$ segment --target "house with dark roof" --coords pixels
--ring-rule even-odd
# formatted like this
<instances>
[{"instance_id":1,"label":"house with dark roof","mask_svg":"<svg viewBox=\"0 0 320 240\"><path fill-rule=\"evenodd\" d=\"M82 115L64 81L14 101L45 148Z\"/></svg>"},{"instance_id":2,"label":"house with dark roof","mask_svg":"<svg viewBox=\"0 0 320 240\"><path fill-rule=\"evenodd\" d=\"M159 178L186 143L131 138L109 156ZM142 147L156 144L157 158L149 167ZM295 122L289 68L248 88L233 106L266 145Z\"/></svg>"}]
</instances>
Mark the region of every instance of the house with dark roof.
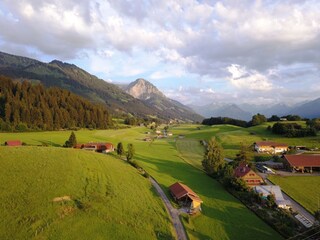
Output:
<instances>
[{"instance_id":1,"label":"house with dark roof","mask_svg":"<svg viewBox=\"0 0 320 240\"><path fill-rule=\"evenodd\" d=\"M263 153L280 154L288 151L288 145L283 143L279 143L270 141L261 141L259 142L255 142L254 145L254 149L259 153Z\"/></svg>"},{"instance_id":2,"label":"house with dark roof","mask_svg":"<svg viewBox=\"0 0 320 240\"><path fill-rule=\"evenodd\" d=\"M320 171L320 154L301 154L299 155L284 155L284 165L288 170L292 171L311 172L316 171Z\"/></svg>"},{"instance_id":3,"label":"house with dark roof","mask_svg":"<svg viewBox=\"0 0 320 240\"><path fill-rule=\"evenodd\" d=\"M241 163L238 167L236 167L234 171L234 175L236 178L240 178L244 180L249 187L253 187L261 184L264 182L263 179L246 164L245 163Z\"/></svg>"},{"instance_id":4,"label":"house with dark roof","mask_svg":"<svg viewBox=\"0 0 320 240\"><path fill-rule=\"evenodd\" d=\"M170 192L174 199L176 201L181 205L187 207L189 211L189 213L194 213L198 211L201 211L201 203L203 203L203 202L198 195L194 192L186 185L179 182L175 183L169 187Z\"/></svg>"},{"instance_id":5,"label":"house with dark roof","mask_svg":"<svg viewBox=\"0 0 320 240\"><path fill-rule=\"evenodd\" d=\"M10 141L6 141L5 144L7 146L22 146L22 142L19 140L8 140Z\"/></svg>"}]
</instances>

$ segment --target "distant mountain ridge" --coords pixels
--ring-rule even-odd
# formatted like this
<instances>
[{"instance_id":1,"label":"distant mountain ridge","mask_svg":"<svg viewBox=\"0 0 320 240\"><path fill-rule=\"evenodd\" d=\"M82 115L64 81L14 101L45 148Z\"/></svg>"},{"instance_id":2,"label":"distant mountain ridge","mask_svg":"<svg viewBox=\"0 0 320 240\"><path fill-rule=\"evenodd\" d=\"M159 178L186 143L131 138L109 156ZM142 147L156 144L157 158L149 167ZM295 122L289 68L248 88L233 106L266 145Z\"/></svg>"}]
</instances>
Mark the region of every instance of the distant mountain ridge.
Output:
<instances>
[{"instance_id":1,"label":"distant mountain ridge","mask_svg":"<svg viewBox=\"0 0 320 240\"><path fill-rule=\"evenodd\" d=\"M280 103L272 105L262 104L264 105L250 104L244 103L239 105L235 104L218 102L210 104L203 106L199 106L191 105L190 107L200 114L206 117L227 117L246 121L251 120L252 116L258 113L265 115L267 117L271 117L272 115L276 115L280 117L287 115L298 115L304 118L320 118L320 98L314 100L310 101L304 101L303 103L297 104L294 106L290 106L283 103Z\"/></svg>"},{"instance_id":2,"label":"distant mountain ridge","mask_svg":"<svg viewBox=\"0 0 320 240\"><path fill-rule=\"evenodd\" d=\"M152 108L156 109L162 113L162 115L173 116L181 116L185 119L190 121L193 119L199 122L203 121L203 117L198 114L190 108L184 105L177 101L168 98L159 90L151 83L144 79L140 78L135 81L129 84L128 86L124 87L125 91L134 97L139 99Z\"/></svg>"},{"instance_id":3,"label":"distant mountain ridge","mask_svg":"<svg viewBox=\"0 0 320 240\"><path fill-rule=\"evenodd\" d=\"M171 112L165 113L157 108L152 107L127 93L115 85L98 78L73 64L66 63L56 60L49 63L44 63L40 61L25 57L17 56L1 52L0 53L0 74L10 77L17 80L21 80L25 79L36 82L40 82L49 87L54 86L65 89L84 97L93 102L97 102L106 104L109 110L114 113L125 114L130 113L133 115L140 117L153 116L165 120L177 118L177 119L191 121L199 121L199 115L192 112L187 114L187 110L180 115L178 111L174 114Z\"/></svg>"},{"instance_id":4,"label":"distant mountain ridge","mask_svg":"<svg viewBox=\"0 0 320 240\"><path fill-rule=\"evenodd\" d=\"M303 117L312 119L313 118L319 118L320 116L320 98L318 98L316 99L308 102L294 108L289 111L289 114L302 116Z\"/></svg>"},{"instance_id":5,"label":"distant mountain ridge","mask_svg":"<svg viewBox=\"0 0 320 240\"><path fill-rule=\"evenodd\" d=\"M208 105L200 106L193 106L195 105L189 106L193 109L198 113L206 117L227 117L241 120L248 121L251 119L252 115L251 113L243 110L238 106L236 104L222 103L213 103Z\"/></svg>"}]
</instances>

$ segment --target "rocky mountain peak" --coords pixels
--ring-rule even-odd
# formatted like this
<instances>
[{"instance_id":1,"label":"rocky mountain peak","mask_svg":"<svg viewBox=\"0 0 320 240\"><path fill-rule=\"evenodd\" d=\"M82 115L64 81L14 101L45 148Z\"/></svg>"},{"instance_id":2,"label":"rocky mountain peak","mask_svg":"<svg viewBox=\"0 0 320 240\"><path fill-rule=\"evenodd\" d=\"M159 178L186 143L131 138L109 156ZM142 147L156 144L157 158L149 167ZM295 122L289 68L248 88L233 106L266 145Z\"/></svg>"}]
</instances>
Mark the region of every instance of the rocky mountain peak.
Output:
<instances>
[{"instance_id":1,"label":"rocky mountain peak","mask_svg":"<svg viewBox=\"0 0 320 240\"><path fill-rule=\"evenodd\" d=\"M131 83L127 86L126 91L128 93L134 97L142 100L146 100L152 97L161 97L165 98L165 95L160 91L151 83L144 79L140 78Z\"/></svg>"}]
</instances>

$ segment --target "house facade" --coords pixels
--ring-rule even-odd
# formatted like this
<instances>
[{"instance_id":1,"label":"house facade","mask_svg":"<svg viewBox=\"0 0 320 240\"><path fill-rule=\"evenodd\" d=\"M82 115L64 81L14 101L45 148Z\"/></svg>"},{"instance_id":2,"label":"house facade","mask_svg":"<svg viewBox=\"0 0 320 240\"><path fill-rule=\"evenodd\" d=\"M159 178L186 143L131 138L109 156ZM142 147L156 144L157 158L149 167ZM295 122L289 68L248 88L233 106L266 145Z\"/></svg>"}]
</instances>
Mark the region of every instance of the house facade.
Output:
<instances>
[{"instance_id":1,"label":"house facade","mask_svg":"<svg viewBox=\"0 0 320 240\"><path fill-rule=\"evenodd\" d=\"M235 177L243 179L250 188L260 185L264 182L263 179L246 164L240 164L234 171L234 175Z\"/></svg>"},{"instance_id":2,"label":"house facade","mask_svg":"<svg viewBox=\"0 0 320 240\"><path fill-rule=\"evenodd\" d=\"M188 208L189 213L195 213L199 211L201 211L201 203L203 202L198 195L194 192L187 186L179 182L175 183L169 187L170 192L176 202L178 202L180 206L181 205Z\"/></svg>"},{"instance_id":3,"label":"house facade","mask_svg":"<svg viewBox=\"0 0 320 240\"><path fill-rule=\"evenodd\" d=\"M106 153L114 151L114 147L112 143L96 143L90 142L92 143L81 144L77 144L75 147L75 148L80 149L91 151Z\"/></svg>"},{"instance_id":4,"label":"house facade","mask_svg":"<svg viewBox=\"0 0 320 240\"><path fill-rule=\"evenodd\" d=\"M259 142L255 142L254 145L255 151L257 151L259 153L264 153L279 154L284 153L288 151L288 145L283 143L278 143L270 141L263 141Z\"/></svg>"},{"instance_id":5,"label":"house facade","mask_svg":"<svg viewBox=\"0 0 320 240\"><path fill-rule=\"evenodd\" d=\"M302 154L298 155L284 155L284 165L287 170L292 171L308 172L312 173L314 171L320 171L320 154Z\"/></svg>"}]
</instances>

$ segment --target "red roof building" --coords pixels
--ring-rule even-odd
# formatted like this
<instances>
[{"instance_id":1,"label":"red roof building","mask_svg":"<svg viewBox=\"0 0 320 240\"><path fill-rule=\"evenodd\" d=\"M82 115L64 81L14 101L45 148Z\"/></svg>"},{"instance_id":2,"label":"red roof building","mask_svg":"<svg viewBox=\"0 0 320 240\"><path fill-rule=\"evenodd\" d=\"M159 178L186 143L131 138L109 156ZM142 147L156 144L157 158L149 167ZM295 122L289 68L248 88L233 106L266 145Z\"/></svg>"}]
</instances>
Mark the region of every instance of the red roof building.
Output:
<instances>
[{"instance_id":1,"label":"red roof building","mask_svg":"<svg viewBox=\"0 0 320 240\"><path fill-rule=\"evenodd\" d=\"M170 192L174 199L176 201L181 205L189 207L190 214L191 213L193 213L199 210L201 210L201 203L203 202L198 195L194 192L187 186L179 182L177 182L175 183L169 187Z\"/></svg>"},{"instance_id":2,"label":"red roof building","mask_svg":"<svg viewBox=\"0 0 320 240\"><path fill-rule=\"evenodd\" d=\"M242 163L236 169L235 167L234 173L235 177L243 179L249 187L253 187L259 185L263 183L263 179L256 173L246 164Z\"/></svg>"},{"instance_id":3,"label":"red roof building","mask_svg":"<svg viewBox=\"0 0 320 240\"><path fill-rule=\"evenodd\" d=\"M19 140L8 140L10 141L6 141L5 144L7 146L22 146L22 142Z\"/></svg>"},{"instance_id":4,"label":"red roof building","mask_svg":"<svg viewBox=\"0 0 320 240\"><path fill-rule=\"evenodd\" d=\"M284 158L285 162L285 166L292 171L300 171L304 172L306 171L311 172L315 170L320 171L320 155L318 154L302 154L298 155L285 155Z\"/></svg>"}]
</instances>

